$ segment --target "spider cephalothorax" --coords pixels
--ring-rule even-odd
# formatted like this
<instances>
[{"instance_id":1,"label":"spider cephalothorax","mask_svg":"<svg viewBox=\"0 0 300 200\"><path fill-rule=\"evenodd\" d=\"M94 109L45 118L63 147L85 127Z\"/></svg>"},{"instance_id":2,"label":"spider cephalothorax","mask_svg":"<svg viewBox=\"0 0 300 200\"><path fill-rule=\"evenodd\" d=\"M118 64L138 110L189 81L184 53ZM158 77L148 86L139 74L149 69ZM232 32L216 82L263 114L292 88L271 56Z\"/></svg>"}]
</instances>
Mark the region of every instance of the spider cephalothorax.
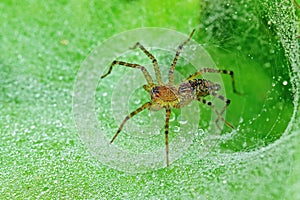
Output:
<instances>
[{"instance_id":1,"label":"spider cephalothorax","mask_svg":"<svg viewBox=\"0 0 300 200\"><path fill-rule=\"evenodd\" d=\"M154 83L152 78L146 68L138 64L129 63L121 61L113 61L107 73L100 78L104 78L111 73L113 67L116 65L140 69L144 75L147 82L143 87L149 94L151 98L151 101L145 103L140 107L126 116L111 141L111 144L121 131L128 120L135 115L146 109L155 110L166 109L165 132L166 158L167 167L169 165L168 152L169 150L168 143L169 121L172 107L178 109L187 105L194 100L199 101L211 107L217 115L216 123L219 128L218 121L220 120L233 129L233 126L226 121L222 116L222 115L230 103L230 100L217 93L220 89L220 85L211 81L204 79L197 79L197 77L202 75L205 73L217 73L230 75L234 92L237 93L235 88L234 75L233 71L229 70L223 70L208 68L204 68L191 75L179 85L174 85L174 72L176 64L182 49L190 40L195 31L193 30L188 39L178 46L173 62L169 71L168 83L163 83L157 61L153 55L149 52L138 41L133 48L140 48L152 61L154 68L156 78L158 83ZM209 95L214 96L225 102L225 105L221 111L218 111L212 103L203 98Z\"/></svg>"}]
</instances>

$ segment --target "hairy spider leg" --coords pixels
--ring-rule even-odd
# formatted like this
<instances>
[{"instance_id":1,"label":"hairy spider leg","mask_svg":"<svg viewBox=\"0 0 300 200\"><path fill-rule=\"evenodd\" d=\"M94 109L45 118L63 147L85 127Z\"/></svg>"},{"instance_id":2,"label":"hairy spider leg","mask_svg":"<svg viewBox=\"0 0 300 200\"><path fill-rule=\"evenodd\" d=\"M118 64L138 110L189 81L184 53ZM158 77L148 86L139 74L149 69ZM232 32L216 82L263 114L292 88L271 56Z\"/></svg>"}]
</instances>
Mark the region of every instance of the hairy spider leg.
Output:
<instances>
[{"instance_id":1,"label":"hairy spider leg","mask_svg":"<svg viewBox=\"0 0 300 200\"><path fill-rule=\"evenodd\" d=\"M107 73L101 76L101 79L105 78L105 77L111 73L112 69L115 65L119 65L127 67L136 68L141 70L145 77L145 78L149 85L152 84L153 84L153 80L151 76L145 67L138 64L129 63L121 61L115 61L117 60L113 61Z\"/></svg>"},{"instance_id":2,"label":"hairy spider leg","mask_svg":"<svg viewBox=\"0 0 300 200\"><path fill-rule=\"evenodd\" d=\"M156 78L158 83L161 85L163 84L162 79L161 73L159 69L158 63L156 59L143 45L138 42L130 49L140 48L148 57L149 58L151 59L153 64Z\"/></svg>"},{"instance_id":3,"label":"hairy spider leg","mask_svg":"<svg viewBox=\"0 0 300 200\"><path fill-rule=\"evenodd\" d=\"M165 129L165 137L166 153L166 163L168 167L169 165L169 151L168 138L169 126L169 122L171 111L172 110L168 107L166 107L166 114Z\"/></svg>"},{"instance_id":4,"label":"hairy spider leg","mask_svg":"<svg viewBox=\"0 0 300 200\"><path fill-rule=\"evenodd\" d=\"M132 112L128 115L127 115L119 127L117 131L111 140L110 143L114 143L113 142L121 131L122 131L123 127L128 120L137 114L146 109L150 107L153 104L150 102L148 102L142 105L142 106L138 108L134 111Z\"/></svg>"},{"instance_id":5,"label":"hairy spider leg","mask_svg":"<svg viewBox=\"0 0 300 200\"><path fill-rule=\"evenodd\" d=\"M240 94L236 89L235 85L234 72L230 70L224 70L208 68L204 68L195 73L189 76L186 80L192 80L201 75L207 73L213 73L226 74L231 76L231 80L233 89L233 92L237 94Z\"/></svg>"},{"instance_id":6,"label":"hairy spider leg","mask_svg":"<svg viewBox=\"0 0 300 200\"><path fill-rule=\"evenodd\" d=\"M197 100L211 107L212 110L216 113L218 117L216 121L215 122L218 128L218 129L222 130L219 126L217 122L218 122L219 118L220 119L229 127L233 129L234 128L230 123L226 121L218 111L214 105L213 106L212 102L205 100L204 98L198 97Z\"/></svg>"},{"instance_id":7,"label":"hairy spider leg","mask_svg":"<svg viewBox=\"0 0 300 200\"><path fill-rule=\"evenodd\" d=\"M222 115L230 104L231 100L230 102L230 99L228 99L221 95L216 93L217 92L212 91L210 94L218 98L224 102L225 102L225 105L222 110L219 114ZM216 124L219 120L219 117L216 121Z\"/></svg>"},{"instance_id":8,"label":"hairy spider leg","mask_svg":"<svg viewBox=\"0 0 300 200\"><path fill-rule=\"evenodd\" d=\"M189 42L193 35L195 31L195 30L194 28L190 35L188 39L184 41L181 45L178 46L175 57L174 58L173 62L169 71L169 84L172 85L174 84L174 72L176 64L182 49L183 49L184 45L185 45Z\"/></svg>"}]
</instances>

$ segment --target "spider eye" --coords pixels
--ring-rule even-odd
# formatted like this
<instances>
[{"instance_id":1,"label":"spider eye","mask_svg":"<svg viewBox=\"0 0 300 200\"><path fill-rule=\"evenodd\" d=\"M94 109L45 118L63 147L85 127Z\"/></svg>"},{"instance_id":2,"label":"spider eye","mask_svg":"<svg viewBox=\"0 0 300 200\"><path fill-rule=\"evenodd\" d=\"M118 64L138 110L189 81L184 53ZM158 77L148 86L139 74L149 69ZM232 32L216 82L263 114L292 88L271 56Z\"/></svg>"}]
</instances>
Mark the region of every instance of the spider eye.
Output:
<instances>
[{"instance_id":1,"label":"spider eye","mask_svg":"<svg viewBox=\"0 0 300 200\"><path fill-rule=\"evenodd\" d=\"M153 87L151 91L152 94L156 94L160 92L159 91L158 87Z\"/></svg>"}]
</instances>

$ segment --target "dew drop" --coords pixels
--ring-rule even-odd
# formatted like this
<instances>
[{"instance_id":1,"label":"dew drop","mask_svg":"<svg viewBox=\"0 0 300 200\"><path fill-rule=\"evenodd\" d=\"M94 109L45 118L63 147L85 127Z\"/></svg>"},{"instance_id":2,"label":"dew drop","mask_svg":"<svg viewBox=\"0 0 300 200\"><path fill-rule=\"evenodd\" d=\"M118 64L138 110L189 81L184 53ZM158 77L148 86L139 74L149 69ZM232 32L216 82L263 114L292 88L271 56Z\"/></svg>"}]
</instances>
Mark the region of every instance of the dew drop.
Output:
<instances>
[{"instance_id":1,"label":"dew drop","mask_svg":"<svg viewBox=\"0 0 300 200\"><path fill-rule=\"evenodd\" d=\"M180 127L178 126L174 126L174 132L180 132Z\"/></svg>"},{"instance_id":2,"label":"dew drop","mask_svg":"<svg viewBox=\"0 0 300 200\"><path fill-rule=\"evenodd\" d=\"M244 120L241 116L239 122L239 123L243 123Z\"/></svg>"},{"instance_id":3,"label":"dew drop","mask_svg":"<svg viewBox=\"0 0 300 200\"><path fill-rule=\"evenodd\" d=\"M283 81L282 85L283 84L285 86L289 83L287 81Z\"/></svg>"},{"instance_id":4,"label":"dew drop","mask_svg":"<svg viewBox=\"0 0 300 200\"><path fill-rule=\"evenodd\" d=\"M135 100L134 101L135 104L140 104L141 102L141 100L139 99L137 99Z\"/></svg>"},{"instance_id":5,"label":"dew drop","mask_svg":"<svg viewBox=\"0 0 300 200\"><path fill-rule=\"evenodd\" d=\"M270 68L271 67L271 63L268 62L264 64L265 69L266 68Z\"/></svg>"},{"instance_id":6,"label":"dew drop","mask_svg":"<svg viewBox=\"0 0 300 200\"><path fill-rule=\"evenodd\" d=\"M266 120L268 123L270 119L268 118L266 118Z\"/></svg>"},{"instance_id":7,"label":"dew drop","mask_svg":"<svg viewBox=\"0 0 300 200\"><path fill-rule=\"evenodd\" d=\"M178 120L179 122L179 123L183 125L186 124L187 124L188 121L182 117L180 115Z\"/></svg>"},{"instance_id":8,"label":"dew drop","mask_svg":"<svg viewBox=\"0 0 300 200\"><path fill-rule=\"evenodd\" d=\"M169 121L171 122L175 120L175 114L171 113Z\"/></svg>"},{"instance_id":9,"label":"dew drop","mask_svg":"<svg viewBox=\"0 0 300 200\"><path fill-rule=\"evenodd\" d=\"M197 135L201 135L199 136L204 135L204 133L205 133L203 129L199 128L197 134Z\"/></svg>"}]
</instances>

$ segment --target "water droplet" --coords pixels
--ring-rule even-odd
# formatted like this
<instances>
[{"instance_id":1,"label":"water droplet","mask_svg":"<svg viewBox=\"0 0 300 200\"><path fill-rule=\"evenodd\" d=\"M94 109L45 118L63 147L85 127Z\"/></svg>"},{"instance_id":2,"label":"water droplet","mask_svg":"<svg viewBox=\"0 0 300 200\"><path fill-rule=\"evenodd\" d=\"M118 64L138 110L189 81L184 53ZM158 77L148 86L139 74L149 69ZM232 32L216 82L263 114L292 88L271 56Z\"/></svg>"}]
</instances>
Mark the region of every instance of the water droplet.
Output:
<instances>
[{"instance_id":1,"label":"water droplet","mask_svg":"<svg viewBox=\"0 0 300 200\"><path fill-rule=\"evenodd\" d=\"M266 68L270 68L271 67L271 63L268 62L264 64L265 69Z\"/></svg>"},{"instance_id":2,"label":"water droplet","mask_svg":"<svg viewBox=\"0 0 300 200\"><path fill-rule=\"evenodd\" d=\"M171 113L169 121L171 122L175 120L175 114Z\"/></svg>"},{"instance_id":3,"label":"water droplet","mask_svg":"<svg viewBox=\"0 0 300 200\"><path fill-rule=\"evenodd\" d=\"M179 123L183 125L186 124L187 124L188 121L182 117L180 115L178 118Z\"/></svg>"},{"instance_id":4,"label":"water droplet","mask_svg":"<svg viewBox=\"0 0 300 200\"><path fill-rule=\"evenodd\" d=\"M266 118L267 123L270 119L268 118Z\"/></svg>"},{"instance_id":5,"label":"water droplet","mask_svg":"<svg viewBox=\"0 0 300 200\"><path fill-rule=\"evenodd\" d=\"M141 100L139 99L137 99L135 100L134 101L135 104L140 104L141 102Z\"/></svg>"},{"instance_id":6,"label":"water droplet","mask_svg":"<svg viewBox=\"0 0 300 200\"><path fill-rule=\"evenodd\" d=\"M239 122L239 123L243 123L244 120L241 116Z\"/></svg>"},{"instance_id":7,"label":"water droplet","mask_svg":"<svg viewBox=\"0 0 300 200\"><path fill-rule=\"evenodd\" d=\"M283 81L282 85L283 84L285 86L289 83L287 81Z\"/></svg>"},{"instance_id":8,"label":"water droplet","mask_svg":"<svg viewBox=\"0 0 300 200\"><path fill-rule=\"evenodd\" d=\"M200 128L199 127L197 134L197 135L201 135L199 136L204 135L204 130Z\"/></svg>"},{"instance_id":9,"label":"water droplet","mask_svg":"<svg viewBox=\"0 0 300 200\"><path fill-rule=\"evenodd\" d=\"M174 126L173 130L174 128L174 132L179 132L180 131L180 127L178 126Z\"/></svg>"}]
</instances>

